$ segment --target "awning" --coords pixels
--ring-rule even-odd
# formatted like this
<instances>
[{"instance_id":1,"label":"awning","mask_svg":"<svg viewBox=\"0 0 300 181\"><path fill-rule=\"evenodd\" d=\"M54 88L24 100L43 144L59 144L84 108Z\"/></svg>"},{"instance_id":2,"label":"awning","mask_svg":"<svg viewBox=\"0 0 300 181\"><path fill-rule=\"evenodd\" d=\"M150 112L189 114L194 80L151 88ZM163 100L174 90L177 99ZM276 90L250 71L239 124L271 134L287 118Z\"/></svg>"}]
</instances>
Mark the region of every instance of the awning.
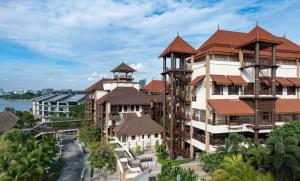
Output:
<instances>
[{"instance_id":1,"label":"awning","mask_svg":"<svg viewBox=\"0 0 300 181\"><path fill-rule=\"evenodd\" d=\"M286 78L288 81L292 82L295 86L300 87L300 80L297 78Z\"/></svg>"},{"instance_id":2,"label":"awning","mask_svg":"<svg viewBox=\"0 0 300 181\"><path fill-rule=\"evenodd\" d=\"M226 116L235 115L235 116L240 115L254 115L254 112L252 108L244 102L240 100L226 99L210 99L209 98L208 103L215 112L220 115Z\"/></svg>"},{"instance_id":3,"label":"awning","mask_svg":"<svg viewBox=\"0 0 300 181\"><path fill-rule=\"evenodd\" d=\"M190 86L191 85L195 86L196 85L206 77L203 75L202 76L198 76L190 82Z\"/></svg>"},{"instance_id":4,"label":"awning","mask_svg":"<svg viewBox=\"0 0 300 181\"><path fill-rule=\"evenodd\" d=\"M247 85L247 83L241 76L237 76L229 75L227 77L233 84L238 85Z\"/></svg>"},{"instance_id":5,"label":"awning","mask_svg":"<svg viewBox=\"0 0 300 181\"><path fill-rule=\"evenodd\" d=\"M233 83L224 75L211 75L212 80L218 85L230 85Z\"/></svg>"},{"instance_id":6,"label":"awning","mask_svg":"<svg viewBox=\"0 0 300 181\"><path fill-rule=\"evenodd\" d=\"M278 114L293 114L300 113L300 100L298 99L279 99L276 101L275 108L275 113Z\"/></svg>"},{"instance_id":7,"label":"awning","mask_svg":"<svg viewBox=\"0 0 300 181\"><path fill-rule=\"evenodd\" d=\"M287 87L288 86L293 86L294 84L288 80L283 77L276 77L276 81L283 86Z\"/></svg>"}]
</instances>

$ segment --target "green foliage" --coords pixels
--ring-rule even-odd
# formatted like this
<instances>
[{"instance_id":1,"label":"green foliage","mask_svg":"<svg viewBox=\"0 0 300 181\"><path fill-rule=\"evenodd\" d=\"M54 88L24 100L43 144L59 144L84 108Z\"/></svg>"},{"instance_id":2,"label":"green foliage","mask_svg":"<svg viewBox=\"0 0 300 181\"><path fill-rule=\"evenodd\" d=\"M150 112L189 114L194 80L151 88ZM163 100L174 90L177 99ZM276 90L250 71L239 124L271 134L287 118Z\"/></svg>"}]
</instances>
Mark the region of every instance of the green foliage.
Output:
<instances>
[{"instance_id":1,"label":"green foliage","mask_svg":"<svg viewBox=\"0 0 300 181\"><path fill-rule=\"evenodd\" d=\"M91 152L90 157L89 155L88 159L90 162L91 167L96 168L101 168L99 169L105 168L110 171L113 172L115 169L116 159L114 151L107 141L103 140L100 142L93 142L88 145L89 148Z\"/></svg>"},{"instance_id":2,"label":"green foliage","mask_svg":"<svg viewBox=\"0 0 300 181\"><path fill-rule=\"evenodd\" d=\"M143 150L142 150L140 145L138 145L137 147L136 145L135 152L137 155L141 155L143 152Z\"/></svg>"},{"instance_id":3,"label":"green foliage","mask_svg":"<svg viewBox=\"0 0 300 181\"><path fill-rule=\"evenodd\" d=\"M195 176L193 171L191 170L186 170L178 166L175 166L171 163L173 162L168 162L164 164L163 163L161 169L161 173L157 175L158 180L176 180L177 175L180 175L182 181L194 181L196 180L196 176Z\"/></svg>"},{"instance_id":4,"label":"green foliage","mask_svg":"<svg viewBox=\"0 0 300 181\"><path fill-rule=\"evenodd\" d=\"M0 161L0 180L15 180L34 181L45 180L46 172L44 168L50 165L59 150L57 146L57 141L50 137L43 137L42 139L38 140L29 134L14 129L1 136L0 141L1 148Z\"/></svg>"},{"instance_id":5,"label":"green foliage","mask_svg":"<svg viewBox=\"0 0 300 181\"><path fill-rule=\"evenodd\" d=\"M206 152L201 152L203 153L198 154L198 158L197 158L202 164L202 169L207 172L213 171L219 168L220 163L223 161L224 155L219 153L214 153L210 154Z\"/></svg>"},{"instance_id":6,"label":"green foliage","mask_svg":"<svg viewBox=\"0 0 300 181\"><path fill-rule=\"evenodd\" d=\"M216 181L232 180L237 181L245 181L243 180L252 181L272 181L274 180L273 176L269 173L267 174L263 174L255 170L249 163L245 162L244 163L241 155L234 155L232 156L226 156L223 161L220 165L221 168L213 172L213 180Z\"/></svg>"},{"instance_id":7,"label":"green foliage","mask_svg":"<svg viewBox=\"0 0 300 181\"><path fill-rule=\"evenodd\" d=\"M91 142L95 142L100 140L100 134L99 134L100 132L99 127L98 129L95 125L91 124L90 125L85 123L84 123L79 130L79 134L78 137L79 139L87 144Z\"/></svg>"},{"instance_id":8,"label":"green foliage","mask_svg":"<svg viewBox=\"0 0 300 181\"><path fill-rule=\"evenodd\" d=\"M300 165L300 126L299 122L294 122L292 123L288 123L281 128L276 129L268 135L268 137L266 141L266 145L269 151L268 155L266 157L266 162L271 168L271 170L275 176L277 180L300 180L300 175L299 171Z\"/></svg>"},{"instance_id":9,"label":"green foliage","mask_svg":"<svg viewBox=\"0 0 300 181\"><path fill-rule=\"evenodd\" d=\"M160 160L165 159L167 156L167 154L165 150L163 145L156 143L155 145L156 155L159 161Z\"/></svg>"},{"instance_id":10,"label":"green foliage","mask_svg":"<svg viewBox=\"0 0 300 181\"><path fill-rule=\"evenodd\" d=\"M8 99L16 99L25 100L32 99L43 95L39 92L36 94L35 94L31 92L26 92L28 93L20 94L16 94L12 93L7 95L2 96L3 98Z\"/></svg>"},{"instance_id":11,"label":"green foliage","mask_svg":"<svg viewBox=\"0 0 300 181\"><path fill-rule=\"evenodd\" d=\"M70 110L69 116L73 119L84 119L85 115L85 104L81 104L79 105L74 105L69 108Z\"/></svg>"}]
</instances>

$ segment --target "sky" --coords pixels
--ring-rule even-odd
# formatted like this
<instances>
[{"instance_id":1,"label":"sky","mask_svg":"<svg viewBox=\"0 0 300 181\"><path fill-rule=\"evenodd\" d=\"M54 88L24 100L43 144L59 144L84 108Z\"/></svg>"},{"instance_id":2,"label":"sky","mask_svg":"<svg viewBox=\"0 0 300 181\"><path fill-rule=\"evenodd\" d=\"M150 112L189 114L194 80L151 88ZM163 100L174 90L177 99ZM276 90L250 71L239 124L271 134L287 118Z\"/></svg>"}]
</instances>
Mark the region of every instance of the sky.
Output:
<instances>
[{"instance_id":1,"label":"sky","mask_svg":"<svg viewBox=\"0 0 300 181\"><path fill-rule=\"evenodd\" d=\"M171 41L175 38L177 33L195 48L199 48L202 43L217 30L218 24L220 29L235 31L249 32L255 25L257 20L259 25L278 36L284 36L300 45L300 1L294 0L286 1L268 0L264 1L258 0L206 0L202 1L192 0L181 1L177 0L154 0L150 1L136 0L129 1L115 0L74 0L70 1L50 0L39 1L35 0L0 0L0 88L7 90L54 88L59 89L74 89L83 90L103 77L111 77L111 70L119 64L124 62L136 69L135 78L137 80L146 78L148 82L154 79L161 79L162 61L157 57Z\"/></svg>"}]
</instances>

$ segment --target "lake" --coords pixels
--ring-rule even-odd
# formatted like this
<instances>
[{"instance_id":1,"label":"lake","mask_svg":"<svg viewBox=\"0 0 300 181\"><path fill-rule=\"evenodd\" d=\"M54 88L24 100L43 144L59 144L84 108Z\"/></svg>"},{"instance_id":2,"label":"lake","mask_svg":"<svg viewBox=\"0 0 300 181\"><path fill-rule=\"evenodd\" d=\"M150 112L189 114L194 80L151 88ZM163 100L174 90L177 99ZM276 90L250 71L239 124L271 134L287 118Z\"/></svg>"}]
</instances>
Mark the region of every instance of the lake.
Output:
<instances>
[{"instance_id":1,"label":"lake","mask_svg":"<svg viewBox=\"0 0 300 181\"><path fill-rule=\"evenodd\" d=\"M12 107L16 109L16 110L25 111L29 111L30 108L32 108L32 100L13 100L1 99L0 97L0 112L4 111L5 107Z\"/></svg>"}]
</instances>

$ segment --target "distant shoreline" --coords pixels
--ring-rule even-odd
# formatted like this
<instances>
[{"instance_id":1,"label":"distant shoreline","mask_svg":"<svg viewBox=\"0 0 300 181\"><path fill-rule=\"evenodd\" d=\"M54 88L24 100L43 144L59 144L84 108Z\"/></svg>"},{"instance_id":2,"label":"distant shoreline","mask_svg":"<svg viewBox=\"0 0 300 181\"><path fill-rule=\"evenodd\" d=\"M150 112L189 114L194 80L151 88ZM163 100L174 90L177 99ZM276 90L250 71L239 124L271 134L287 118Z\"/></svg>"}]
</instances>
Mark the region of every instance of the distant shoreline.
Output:
<instances>
[{"instance_id":1,"label":"distant shoreline","mask_svg":"<svg viewBox=\"0 0 300 181\"><path fill-rule=\"evenodd\" d=\"M14 101L21 101L26 102L33 101L33 99L8 99L1 97L0 98L1 100Z\"/></svg>"}]
</instances>

